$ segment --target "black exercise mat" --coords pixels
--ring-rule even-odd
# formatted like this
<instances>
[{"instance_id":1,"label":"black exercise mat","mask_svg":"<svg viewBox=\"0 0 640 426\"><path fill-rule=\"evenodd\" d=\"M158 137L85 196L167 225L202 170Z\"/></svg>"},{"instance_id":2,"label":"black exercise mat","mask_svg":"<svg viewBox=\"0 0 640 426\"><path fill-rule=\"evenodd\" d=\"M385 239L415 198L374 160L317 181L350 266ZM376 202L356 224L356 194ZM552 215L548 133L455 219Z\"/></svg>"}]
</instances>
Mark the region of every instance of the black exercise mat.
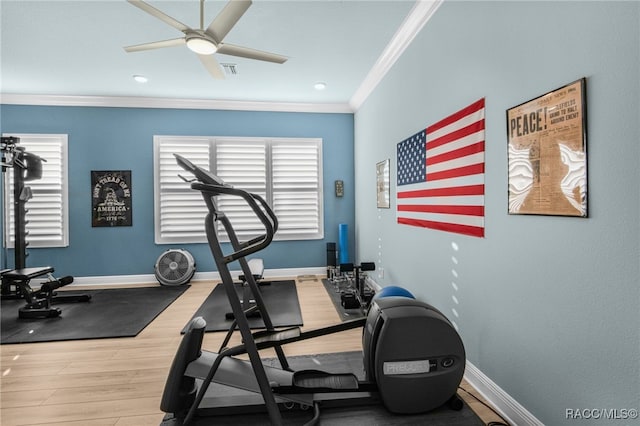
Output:
<instances>
[{"instance_id":1,"label":"black exercise mat","mask_svg":"<svg viewBox=\"0 0 640 426\"><path fill-rule=\"evenodd\" d=\"M295 281L291 280L271 281L271 284L260 286L260 291L274 327L280 327L299 326L303 325L302 318ZM204 318L207 324L205 332L227 331L233 321L226 318L226 314L231 312L231 307L223 284L218 284L193 316L193 318L200 316ZM264 323L261 317L250 317L248 321L251 328L256 329L265 328ZM234 286L238 295L242 300L243 287L237 284ZM187 325L181 332L185 333Z\"/></svg>"},{"instance_id":2,"label":"black exercise mat","mask_svg":"<svg viewBox=\"0 0 640 426\"><path fill-rule=\"evenodd\" d=\"M21 300L1 300L1 344L106 338L125 337L134 337L141 331L186 290L188 286L171 287L155 286L147 287L89 290L80 292L73 291L64 291L64 294L82 293L91 295L91 302L63 303L52 305L62 310L61 316L56 318L34 319L18 319L18 310L25 302Z\"/></svg>"},{"instance_id":3,"label":"black exercise mat","mask_svg":"<svg viewBox=\"0 0 640 426\"><path fill-rule=\"evenodd\" d=\"M366 316L361 308L351 309L346 309L342 306L341 301L341 291L344 290L345 286L344 284L337 286L326 279L322 279L322 282L327 292L330 297L335 308L342 321L360 318Z\"/></svg>"},{"instance_id":4,"label":"black exercise mat","mask_svg":"<svg viewBox=\"0 0 640 426\"><path fill-rule=\"evenodd\" d=\"M321 408L319 426L360 426L364 425L373 426L393 425L412 426L424 425L437 426L483 426L484 423L465 403L460 411L452 410L446 405L424 414L399 415L388 412L382 405L366 405L347 407L341 407ZM353 373L362 381L363 376L362 352L343 352L341 353L288 357L289 364L294 370L309 369L317 369L332 373ZM225 426L250 425L254 426L270 425L267 413L244 413L240 414L198 418L195 424L199 426L212 425ZM313 410L302 411L295 409L282 411L283 425L300 425L310 420L313 414ZM206 397L225 397L246 392L212 383ZM264 359L264 365L279 366L277 359Z\"/></svg>"}]
</instances>

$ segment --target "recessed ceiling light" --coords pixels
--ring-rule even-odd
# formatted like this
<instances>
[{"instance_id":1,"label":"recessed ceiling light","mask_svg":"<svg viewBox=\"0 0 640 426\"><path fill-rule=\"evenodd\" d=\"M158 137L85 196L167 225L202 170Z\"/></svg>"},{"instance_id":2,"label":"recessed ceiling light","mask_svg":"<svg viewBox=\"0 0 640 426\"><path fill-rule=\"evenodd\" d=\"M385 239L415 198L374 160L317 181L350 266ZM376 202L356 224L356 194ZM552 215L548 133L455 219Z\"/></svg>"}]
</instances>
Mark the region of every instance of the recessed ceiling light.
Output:
<instances>
[{"instance_id":1,"label":"recessed ceiling light","mask_svg":"<svg viewBox=\"0 0 640 426\"><path fill-rule=\"evenodd\" d=\"M140 75L134 75L133 77L136 82L141 83L145 83L149 80L144 76Z\"/></svg>"},{"instance_id":2,"label":"recessed ceiling light","mask_svg":"<svg viewBox=\"0 0 640 426\"><path fill-rule=\"evenodd\" d=\"M326 83L322 82L318 82L314 84L315 91L316 90L321 91L326 89L327 86Z\"/></svg>"}]
</instances>

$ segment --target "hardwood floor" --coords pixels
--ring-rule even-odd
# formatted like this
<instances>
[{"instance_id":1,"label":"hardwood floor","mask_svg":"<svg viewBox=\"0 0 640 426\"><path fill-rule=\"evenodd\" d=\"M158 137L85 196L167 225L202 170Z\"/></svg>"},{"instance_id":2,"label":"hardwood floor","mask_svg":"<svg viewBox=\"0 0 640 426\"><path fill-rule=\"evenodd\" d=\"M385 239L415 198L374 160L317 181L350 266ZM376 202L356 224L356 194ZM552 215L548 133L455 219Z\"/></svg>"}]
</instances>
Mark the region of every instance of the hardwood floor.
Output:
<instances>
[{"instance_id":1,"label":"hardwood floor","mask_svg":"<svg viewBox=\"0 0 640 426\"><path fill-rule=\"evenodd\" d=\"M5 345L0 345L0 424L4 426L24 425L133 426L158 425L163 417L159 403L168 370L181 337L180 331L215 286L211 281L192 282L191 287L135 338L107 339L61 342ZM338 322L339 318L321 282L306 280L298 283L298 291L305 328L314 328ZM360 350L360 329L289 345L285 348L287 355L295 355ZM485 422L501 420L495 414L464 392L458 392ZM218 349L224 333L206 333L204 348ZM273 352L266 351L263 356L273 356ZM472 391L471 386L463 382L465 388Z\"/></svg>"}]
</instances>

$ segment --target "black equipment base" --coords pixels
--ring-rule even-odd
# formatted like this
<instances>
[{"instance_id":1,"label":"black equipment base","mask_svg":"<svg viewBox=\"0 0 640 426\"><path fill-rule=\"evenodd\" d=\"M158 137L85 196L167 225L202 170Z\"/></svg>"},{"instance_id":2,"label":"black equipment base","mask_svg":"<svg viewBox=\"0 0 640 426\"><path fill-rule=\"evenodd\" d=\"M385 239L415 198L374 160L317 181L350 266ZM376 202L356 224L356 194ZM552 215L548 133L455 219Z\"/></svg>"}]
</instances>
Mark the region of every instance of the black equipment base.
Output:
<instances>
[{"instance_id":1,"label":"black equipment base","mask_svg":"<svg viewBox=\"0 0 640 426\"><path fill-rule=\"evenodd\" d=\"M426 425L435 426L481 426L485 423L463 402L460 410L455 410L446 405L425 414L409 415L396 415L386 410L383 405L372 400L362 400L361 404L353 405L353 400L329 400L322 403L320 408L321 426L399 425L404 426ZM270 421L260 401L260 395L221 385L212 382L207 393L207 400L216 400L220 405L216 408L211 407L199 409L200 418L196 418L192 425L202 426L214 424L220 426L254 425L263 426L270 425ZM288 357L291 367L296 370L317 369L332 373L351 373L360 379L364 378L363 372L362 353L358 351L327 354ZM285 406L280 404L284 425L300 425L310 420L314 413L313 407ZM279 365L276 358L264 359L264 364L275 367ZM162 425L167 426L172 425L171 419L166 418ZM351 405L344 406L345 402Z\"/></svg>"}]
</instances>

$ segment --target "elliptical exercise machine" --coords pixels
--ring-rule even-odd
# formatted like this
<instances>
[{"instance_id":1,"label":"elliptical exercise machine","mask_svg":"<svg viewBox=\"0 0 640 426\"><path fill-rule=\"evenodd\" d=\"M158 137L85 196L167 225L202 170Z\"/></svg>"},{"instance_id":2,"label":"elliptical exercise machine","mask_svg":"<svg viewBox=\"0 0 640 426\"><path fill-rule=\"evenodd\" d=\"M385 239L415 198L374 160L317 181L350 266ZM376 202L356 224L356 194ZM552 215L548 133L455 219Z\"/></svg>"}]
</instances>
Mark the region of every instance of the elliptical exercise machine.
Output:
<instances>
[{"instance_id":1,"label":"elliptical exercise machine","mask_svg":"<svg viewBox=\"0 0 640 426\"><path fill-rule=\"evenodd\" d=\"M166 414L163 425L186 425L203 412L219 411L227 414L234 409L241 413L248 411L242 401L236 400L226 406L206 393L211 382L254 393L246 404L260 405L266 410L273 425L282 425L281 406L314 407L314 417L307 424L316 424L319 418L320 406L381 403L392 413L420 413L430 411L448 402L452 408L459 409L463 406L456 393L464 372L465 354L462 342L458 334L443 314L431 306L410 298L394 297L373 300L367 317L313 330L301 331L298 326L275 331L245 257L265 248L271 243L278 226L277 217L261 196L225 184L222 180L175 153L179 166L196 176L191 188L201 192L209 211L205 221L205 228L209 244L234 314L235 319L219 352L208 352L201 349L206 322L201 316L191 321L181 342L169 372L160 407ZM281 347L285 344L363 327L363 358L366 380L360 381L353 373L333 374L316 370L292 371ZM221 195L234 196L244 200L265 228L265 234L244 242L239 241L229 220L217 207L216 198ZM255 305L250 310L259 309L267 329L252 333L240 300L236 292L228 265L235 261L239 263L254 297ZM281 368L266 366L260 360L259 349L274 348ZM218 222L223 226L231 242L232 252L225 254L215 232ZM226 347L237 323L243 343L232 347ZM236 358L239 354L248 354L249 362Z\"/></svg>"},{"instance_id":2,"label":"elliptical exercise machine","mask_svg":"<svg viewBox=\"0 0 640 426\"><path fill-rule=\"evenodd\" d=\"M92 296L86 295L59 295L55 290L73 282L73 276L66 276L58 279L53 276L54 268L50 266L26 268L27 249L26 212L26 202L32 198L32 190L24 183L42 178L42 162L47 161L17 145L21 139L17 137L2 137L1 141L2 163L2 172L5 173L10 167L13 171L13 193L15 238L14 253L14 270L6 269L1 272L1 297L7 299L25 299L25 305L19 308L19 318L48 318L61 316L61 309L50 306L54 303L69 302L88 302ZM48 279L37 289L32 288L30 284L31 280L44 276Z\"/></svg>"}]
</instances>

